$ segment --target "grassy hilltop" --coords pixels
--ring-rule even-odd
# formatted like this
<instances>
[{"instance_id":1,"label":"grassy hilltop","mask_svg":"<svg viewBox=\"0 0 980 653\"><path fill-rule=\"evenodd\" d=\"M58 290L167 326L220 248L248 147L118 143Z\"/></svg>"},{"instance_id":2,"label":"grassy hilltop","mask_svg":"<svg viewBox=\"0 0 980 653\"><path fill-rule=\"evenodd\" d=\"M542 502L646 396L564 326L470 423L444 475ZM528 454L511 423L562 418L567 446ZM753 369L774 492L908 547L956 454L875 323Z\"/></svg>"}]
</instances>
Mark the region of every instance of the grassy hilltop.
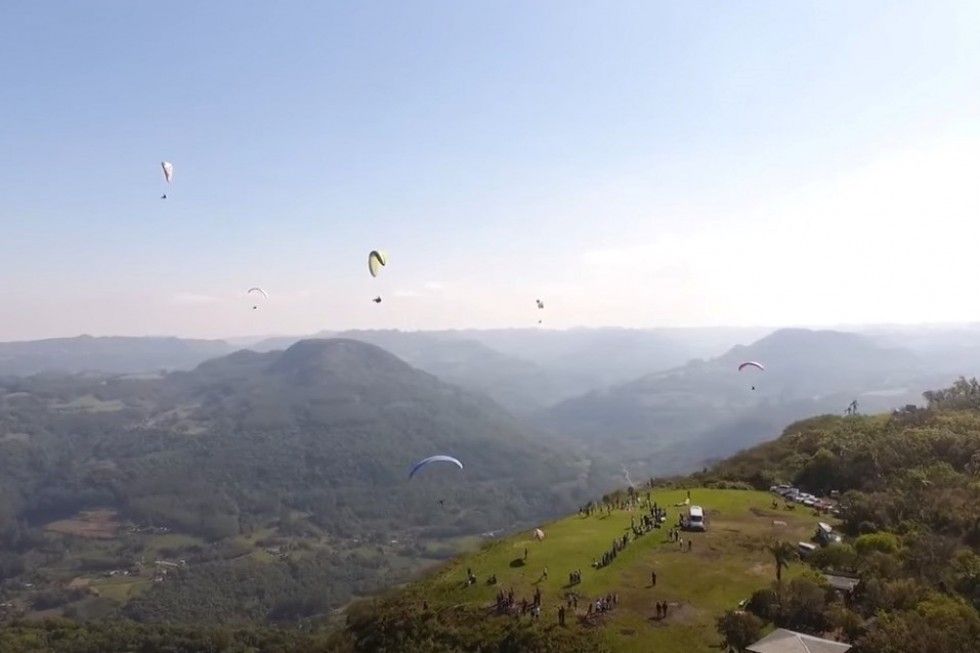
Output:
<instances>
[{"instance_id":1,"label":"grassy hilltop","mask_svg":"<svg viewBox=\"0 0 980 653\"><path fill-rule=\"evenodd\" d=\"M682 533L684 548L668 540L669 527L675 525L686 490L652 490L649 500L668 507L668 523L634 540L607 566L596 570L590 565L619 538L645 513L647 491L639 491L641 508L601 510L590 516L576 515L542 526L547 537L539 543L530 531L490 543L477 553L458 558L434 575L405 589L387 604L387 611L409 611L422 619L449 624L459 621L458 642L447 633L444 646L464 646L466 628L485 614L486 631L513 629L515 617L497 615L493 608L498 590L513 590L518 603L523 596L530 601L536 589L542 592L543 608L540 621L532 625L528 616L519 619L524 628L538 631L565 651L570 646L593 650L688 652L706 650L720 643L714 620L775 578L774 564L764 545L775 537L792 541L809 540L817 519L801 507L793 511L772 507L772 495L756 491L695 488L691 490L692 502L704 506L710 524L706 533ZM608 594L618 594L617 606L599 618L586 619L587 602ZM569 592L579 595L579 609L568 614L564 630L557 625L557 611ZM667 600L670 605L667 618L656 620L655 602ZM569 586L568 575L571 570L582 570L582 583ZM466 585L467 568L479 579L475 585ZM394 646L385 650L399 650L397 643L375 641L372 646ZM657 573L657 587L651 587L651 570ZM498 578L496 586L486 583L492 573ZM359 615L351 616L356 633ZM384 631L376 623L366 630ZM523 560L525 547L529 551L526 564ZM791 568L784 578L800 571ZM689 552L686 540L694 540ZM774 520L787 523L774 527Z\"/></svg>"},{"instance_id":2,"label":"grassy hilltop","mask_svg":"<svg viewBox=\"0 0 980 653\"><path fill-rule=\"evenodd\" d=\"M573 517L542 526L548 537L537 543L529 531L495 543L386 599L350 609L346 631L334 641L337 649L353 651L717 651L724 641L742 648L773 625L854 642L853 653L976 653L980 648L980 382L961 379L948 389L925 393L928 405L876 416L817 417L790 425L779 439L753 448L683 481L690 486L755 487L758 491L693 488L692 501L707 508L709 532L695 535L690 553L667 541L663 529L638 537L607 568L592 569L591 562L627 531L634 514L624 510ZM804 565L795 560L796 542L809 539L818 517L801 506L790 512L760 489L788 481L814 492L840 491L842 542L816 551ZM587 599L618 593L618 606L599 620L580 620L585 602L564 628L557 626L557 607L570 590ZM498 588L512 588L518 600L542 591L544 611L540 621L496 615L493 605ZM651 499L670 509L667 525L675 523L686 490L654 490ZM858 583L846 601L830 587L820 572L852 577ZM781 550L788 565L781 583L773 583L776 557L768 546ZM566 588L569 570L582 569L582 584ZM655 602L670 602L667 619L656 620ZM476 586L464 585L467 567L480 579ZM496 588L484 584L489 573L498 575ZM649 586L652 569L659 575L656 587ZM525 546L530 551L526 566L521 564Z\"/></svg>"}]
</instances>

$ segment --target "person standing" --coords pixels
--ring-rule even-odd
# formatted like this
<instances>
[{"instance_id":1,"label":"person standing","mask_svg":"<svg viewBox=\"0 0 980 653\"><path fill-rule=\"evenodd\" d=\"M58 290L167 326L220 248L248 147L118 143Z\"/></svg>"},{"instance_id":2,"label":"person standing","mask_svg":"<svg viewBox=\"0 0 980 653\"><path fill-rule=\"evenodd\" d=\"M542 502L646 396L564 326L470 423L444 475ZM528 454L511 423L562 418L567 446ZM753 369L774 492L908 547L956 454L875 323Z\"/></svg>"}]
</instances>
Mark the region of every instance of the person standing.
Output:
<instances>
[{"instance_id":1,"label":"person standing","mask_svg":"<svg viewBox=\"0 0 980 653\"><path fill-rule=\"evenodd\" d=\"M651 571L651 586L655 588L657 581L657 575L655 571Z\"/></svg>"}]
</instances>

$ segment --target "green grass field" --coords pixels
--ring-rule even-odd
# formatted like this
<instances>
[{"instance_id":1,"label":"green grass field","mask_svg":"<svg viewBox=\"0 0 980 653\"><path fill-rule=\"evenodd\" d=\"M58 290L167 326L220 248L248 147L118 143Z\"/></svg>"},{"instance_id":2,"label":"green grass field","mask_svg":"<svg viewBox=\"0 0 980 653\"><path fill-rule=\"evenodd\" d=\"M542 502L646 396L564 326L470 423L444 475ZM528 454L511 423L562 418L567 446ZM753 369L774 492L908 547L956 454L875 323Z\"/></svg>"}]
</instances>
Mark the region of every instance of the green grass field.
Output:
<instances>
[{"instance_id":1,"label":"green grass field","mask_svg":"<svg viewBox=\"0 0 980 653\"><path fill-rule=\"evenodd\" d=\"M462 604L491 606L499 589L513 589L518 602L522 596L530 601L536 587L543 593L542 629L556 627L558 607L568 591L580 595L577 615L585 615L587 602L610 593L618 593L618 606L595 626L583 625L568 615L566 628L597 628L613 650L689 653L717 648L720 639L715 630L715 619L775 579L775 567L763 545L774 538L794 542L809 540L818 519L801 506L794 511L772 508L772 496L762 491L693 489L692 502L705 508L709 524L707 533L682 533L683 540L694 539L691 552L668 541L667 530L676 522L686 490L653 491L651 499L668 508L668 521L663 527L632 541L609 566L596 570L590 565L629 529L631 516L639 521L642 510L575 516L541 526L547 537L537 542L530 532L491 543L475 554L459 557L428 578L407 588L408 596L437 610ZM655 621L655 601L669 601L670 613L663 621ZM568 587L568 573L574 569L582 570L582 583ZM479 583L466 587L466 568L471 568ZM783 574L785 579L802 572L798 563ZM485 584L490 573L497 575L497 586ZM651 587L651 573L657 570L657 586ZM786 521L786 526L773 526L773 520ZM529 554L526 564L521 564L526 547ZM542 578L545 567L549 578Z\"/></svg>"}]
</instances>

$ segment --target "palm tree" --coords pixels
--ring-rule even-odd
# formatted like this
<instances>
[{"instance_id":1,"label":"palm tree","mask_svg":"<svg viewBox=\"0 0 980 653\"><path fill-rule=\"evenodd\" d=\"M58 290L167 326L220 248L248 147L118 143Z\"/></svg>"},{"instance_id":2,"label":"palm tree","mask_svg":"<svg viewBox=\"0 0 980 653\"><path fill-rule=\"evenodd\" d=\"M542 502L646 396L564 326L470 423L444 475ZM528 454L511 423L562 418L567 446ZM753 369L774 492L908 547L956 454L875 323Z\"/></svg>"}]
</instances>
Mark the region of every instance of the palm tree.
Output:
<instances>
[{"instance_id":1,"label":"palm tree","mask_svg":"<svg viewBox=\"0 0 980 653\"><path fill-rule=\"evenodd\" d=\"M796 548L789 542L774 540L765 547L773 557L776 565L776 574L777 584L781 584L781 574L783 569L796 559L797 555Z\"/></svg>"}]
</instances>

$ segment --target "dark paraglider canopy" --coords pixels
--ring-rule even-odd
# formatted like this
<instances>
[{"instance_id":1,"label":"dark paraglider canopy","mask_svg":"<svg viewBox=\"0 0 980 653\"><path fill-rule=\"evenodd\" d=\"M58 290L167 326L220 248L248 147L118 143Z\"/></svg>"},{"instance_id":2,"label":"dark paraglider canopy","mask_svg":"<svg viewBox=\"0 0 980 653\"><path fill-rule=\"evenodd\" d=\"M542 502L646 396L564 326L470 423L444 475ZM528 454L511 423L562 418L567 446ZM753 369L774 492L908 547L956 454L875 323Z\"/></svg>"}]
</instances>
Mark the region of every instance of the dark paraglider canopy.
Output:
<instances>
[{"instance_id":1,"label":"dark paraglider canopy","mask_svg":"<svg viewBox=\"0 0 980 653\"><path fill-rule=\"evenodd\" d=\"M379 296L371 300L372 301L377 304L379 304L382 302L382 298Z\"/></svg>"}]
</instances>

